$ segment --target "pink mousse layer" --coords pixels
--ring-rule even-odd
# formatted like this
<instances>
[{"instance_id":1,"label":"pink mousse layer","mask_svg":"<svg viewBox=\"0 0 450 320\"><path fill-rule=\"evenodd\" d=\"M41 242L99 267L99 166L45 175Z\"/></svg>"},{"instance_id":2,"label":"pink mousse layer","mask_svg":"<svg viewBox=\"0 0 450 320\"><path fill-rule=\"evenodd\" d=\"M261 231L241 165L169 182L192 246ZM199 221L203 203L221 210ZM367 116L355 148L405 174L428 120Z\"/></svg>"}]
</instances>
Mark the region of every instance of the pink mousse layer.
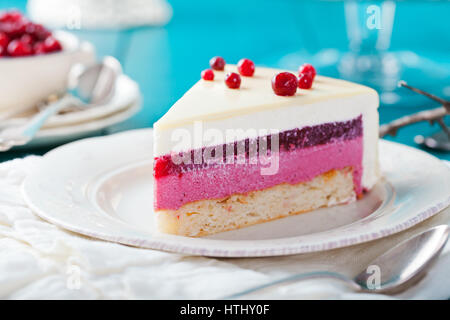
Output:
<instances>
[{"instance_id":1,"label":"pink mousse layer","mask_svg":"<svg viewBox=\"0 0 450 320\"><path fill-rule=\"evenodd\" d=\"M349 166L353 168L353 172L355 191L358 195L362 193L361 181L362 171L363 141L361 136L353 139L337 141L326 144L280 152L279 157L279 167L277 173L270 175L261 175L261 164L229 164L189 171L181 175L170 175L158 178L155 183L155 209L159 210L164 209L176 210L185 204L195 201L210 199L220 199L235 194L244 194L252 191L265 189L283 183L295 184L308 181L319 175L334 169L342 169Z\"/></svg>"}]
</instances>

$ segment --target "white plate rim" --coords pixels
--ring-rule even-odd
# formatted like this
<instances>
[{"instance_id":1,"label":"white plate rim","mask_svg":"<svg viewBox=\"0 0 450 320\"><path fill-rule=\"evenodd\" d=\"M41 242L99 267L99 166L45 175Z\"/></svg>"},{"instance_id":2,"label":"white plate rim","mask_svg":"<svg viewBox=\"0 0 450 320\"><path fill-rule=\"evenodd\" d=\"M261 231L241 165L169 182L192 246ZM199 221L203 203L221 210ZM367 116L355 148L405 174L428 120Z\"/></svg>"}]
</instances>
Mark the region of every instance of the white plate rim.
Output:
<instances>
[{"instance_id":1,"label":"white plate rim","mask_svg":"<svg viewBox=\"0 0 450 320\"><path fill-rule=\"evenodd\" d=\"M221 246L227 240L222 240L199 238L190 238L167 235L162 235L150 240L126 235L114 235L97 230L93 231L58 219L42 210L39 206L35 204L27 189L27 185L32 183L29 175L22 184L22 193L26 203L38 216L56 225L71 231L94 238L132 246L180 253L185 254L218 257L252 257L279 256L324 251L376 240L405 230L431 217L446 208L450 205L450 195L446 198L431 204L425 209L412 215L406 220L391 226L360 234L356 236L347 236L332 240L324 240L309 244L296 243L297 237L289 238L293 243L281 245L276 244L268 247L262 248L258 246L251 248L236 249L237 244L255 242L250 240L240 240L231 247ZM116 136L147 131L152 129L140 129L117 134L112 136L91 138L78 141L70 144L89 143L89 140L112 139ZM381 143L412 150L432 159L440 162L442 161L420 150L390 141L381 140ZM48 152L50 153L58 152L62 148L71 147L69 144ZM266 243L272 240L261 240L257 243ZM204 246L205 241L214 245Z\"/></svg>"},{"instance_id":2,"label":"white plate rim","mask_svg":"<svg viewBox=\"0 0 450 320\"><path fill-rule=\"evenodd\" d=\"M90 121L72 125L52 128L42 130L37 133L34 139L27 144L22 146L17 146L12 150L26 150L32 148L41 147L70 142L70 141L85 137L117 124L124 122L136 114L141 108L141 102L139 98L137 100L123 109L104 118L95 119Z\"/></svg>"},{"instance_id":3,"label":"white plate rim","mask_svg":"<svg viewBox=\"0 0 450 320\"><path fill-rule=\"evenodd\" d=\"M95 119L77 124L46 129L42 130L36 134L36 138L44 137L57 136L62 136L79 133L92 131L104 128L121 122L129 118L138 112L141 108L140 99L137 100L123 107L117 112L113 113L101 118Z\"/></svg>"}]
</instances>

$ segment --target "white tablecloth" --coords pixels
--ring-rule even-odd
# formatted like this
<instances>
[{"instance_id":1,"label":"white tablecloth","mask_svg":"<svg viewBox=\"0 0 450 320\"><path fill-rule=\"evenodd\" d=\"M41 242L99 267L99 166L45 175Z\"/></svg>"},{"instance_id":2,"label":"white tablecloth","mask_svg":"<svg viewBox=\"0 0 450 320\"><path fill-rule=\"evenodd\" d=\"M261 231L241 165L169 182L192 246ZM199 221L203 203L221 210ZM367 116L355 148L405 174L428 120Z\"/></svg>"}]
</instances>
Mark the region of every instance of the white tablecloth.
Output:
<instances>
[{"instance_id":1,"label":"white tablecloth","mask_svg":"<svg viewBox=\"0 0 450 320\"><path fill-rule=\"evenodd\" d=\"M351 276L356 274L375 257L400 241L431 226L450 222L450 213L449 209L411 229L396 235L373 242L325 252L282 257L234 259L218 259L190 256L136 248L91 239L63 230L36 217L23 201L20 191L20 185L27 174L42 159L38 157L29 157L0 164L0 298L23 299L197 299L209 299L220 298L251 287L297 273L318 270L332 270ZM265 291L250 298L296 299L335 298L393 298L381 295L355 294L338 282L327 280L309 280ZM448 244L438 262L422 282L396 298L429 298L446 299L450 297L450 246Z\"/></svg>"}]
</instances>

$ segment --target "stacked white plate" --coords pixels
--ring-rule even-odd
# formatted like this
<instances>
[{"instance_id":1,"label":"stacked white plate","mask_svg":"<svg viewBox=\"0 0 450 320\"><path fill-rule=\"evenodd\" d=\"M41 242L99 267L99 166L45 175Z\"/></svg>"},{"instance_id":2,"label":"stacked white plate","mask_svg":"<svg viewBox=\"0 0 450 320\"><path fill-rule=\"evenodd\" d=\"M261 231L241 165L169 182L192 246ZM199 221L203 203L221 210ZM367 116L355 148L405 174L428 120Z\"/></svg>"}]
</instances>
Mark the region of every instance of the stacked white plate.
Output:
<instances>
[{"instance_id":1,"label":"stacked white plate","mask_svg":"<svg viewBox=\"0 0 450 320\"><path fill-rule=\"evenodd\" d=\"M28 148L59 144L89 136L101 134L105 130L113 125L120 123L128 119L136 113L141 108L141 100L138 84L125 75L120 75L117 81L114 97L108 103L91 108L68 112L56 115L50 118L32 141L26 145L17 148ZM22 113L21 115L11 116L11 110L0 110L0 129L5 126L25 124L36 111Z\"/></svg>"}]
</instances>

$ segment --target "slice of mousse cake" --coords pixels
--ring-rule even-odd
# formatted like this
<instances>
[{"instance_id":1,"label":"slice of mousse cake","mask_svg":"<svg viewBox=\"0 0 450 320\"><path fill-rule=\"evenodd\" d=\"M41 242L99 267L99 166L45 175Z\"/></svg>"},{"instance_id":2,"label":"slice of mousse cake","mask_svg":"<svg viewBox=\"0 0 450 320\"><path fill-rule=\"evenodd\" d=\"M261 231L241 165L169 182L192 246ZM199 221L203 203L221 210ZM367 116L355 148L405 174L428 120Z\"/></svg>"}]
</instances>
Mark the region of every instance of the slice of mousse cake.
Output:
<instances>
[{"instance_id":1,"label":"slice of mousse cake","mask_svg":"<svg viewBox=\"0 0 450 320\"><path fill-rule=\"evenodd\" d=\"M372 89L361 85L317 75L312 65L303 65L296 74L274 69L257 67L248 59L241 60L238 65L216 65L212 58L211 68L202 72L202 79L186 92L154 126L154 206L158 230L165 233L187 236L202 236L244 227L325 207L352 202L372 188L379 178L378 163L378 94Z\"/></svg>"}]
</instances>

